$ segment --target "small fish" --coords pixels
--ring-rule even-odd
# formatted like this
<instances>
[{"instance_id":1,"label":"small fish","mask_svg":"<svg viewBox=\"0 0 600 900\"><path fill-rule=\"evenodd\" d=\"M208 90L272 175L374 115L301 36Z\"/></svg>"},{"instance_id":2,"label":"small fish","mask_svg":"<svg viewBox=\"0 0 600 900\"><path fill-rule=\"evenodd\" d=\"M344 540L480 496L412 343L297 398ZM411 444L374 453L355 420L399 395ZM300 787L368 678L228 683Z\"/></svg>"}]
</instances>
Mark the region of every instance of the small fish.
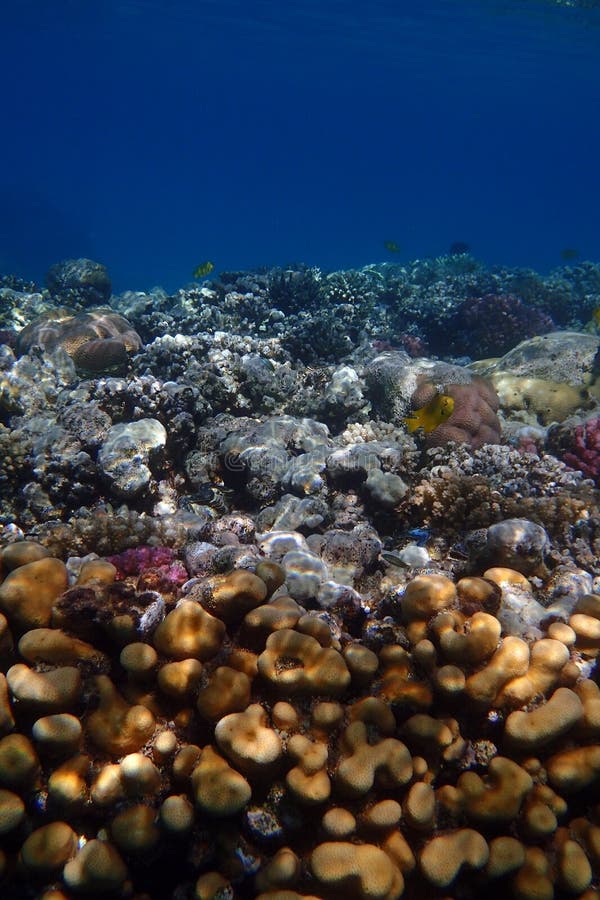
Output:
<instances>
[{"instance_id":1,"label":"small fish","mask_svg":"<svg viewBox=\"0 0 600 900\"><path fill-rule=\"evenodd\" d=\"M179 501L179 506L187 511L196 512L199 510L209 508L217 512L222 513L228 512L228 500L234 495L234 490L216 482L207 481L200 484L194 493L182 496Z\"/></svg>"},{"instance_id":2,"label":"small fish","mask_svg":"<svg viewBox=\"0 0 600 900\"><path fill-rule=\"evenodd\" d=\"M392 551L382 551L380 555L382 560L388 565L407 568L407 563L396 553Z\"/></svg>"},{"instance_id":3,"label":"small fish","mask_svg":"<svg viewBox=\"0 0 600 900\"><path fill-rule=\"evenodd\" d=\"M423 547L430 538L430 533L429 529L416 527L416 528L411 529L406 532L407 536L413 538L418 547Z\"/></svg>"},{"instance_id":4,"label":"small fish","mask_svg":"<svg viewBox=\"0 0 600 900\"><path fill-rule=\"evenodd\" d=\"M455 241L450 245L449 250L449 255L463 255L469 253L471 248L469 244L463 241Z\"/></svg>"},{"instance_id":5,"label":"small fish","mask_svg":"<svg viewBox=\"0 0 600 900\"><path fill-rule=\"evenodd\" d=\"M415 411L404 419L407 428L410 434L421 428L427 433L431 432L444 421L450 417L454 409L454 400L451 396L437 394L429 404Z\"/></svg>"},{"instance_id":6,"label":"small fish","mask_svg":"<svg viewBox=\"0 0 600 900\"><path fill-rule=\"evenodd\" d=\"M592 320L594 324L596 327L600 327L600 307L597 307L593 310L592 315Z\"/></svg>"},{"instance_id":7,"label":"small fish","mask_svg":"<svg viewBox=\"0 0 600 900\"><path fill-rule=\"evenodd\" d=\"M202 278L211 273L214 269L214 263L211 261L205 261L201 263L193 270L192 275L194 279L198 279Z\"/></svg>"},{"instance_id":8,"label":"small fish","mask_svg":"<svg viewBox=\"0 0 600 900\"><path fill-rule=\"evenodd\" d=\"M400 254L400 247L395 241L389 240L384 240L383 245L386 250L391 253L396 254Z\"/></svg>"},{"instance_id":9,"label":"small fish","mask_svg":"<svg viewBox=\"0 0 600 900\"><path fill-rule=\"evenodd\" d=\"M568 262L573 261L579 258L579 251L575 248L571 247L567 247L560 251L560 256L563 261Z\"/></svg>"}]
</instances>

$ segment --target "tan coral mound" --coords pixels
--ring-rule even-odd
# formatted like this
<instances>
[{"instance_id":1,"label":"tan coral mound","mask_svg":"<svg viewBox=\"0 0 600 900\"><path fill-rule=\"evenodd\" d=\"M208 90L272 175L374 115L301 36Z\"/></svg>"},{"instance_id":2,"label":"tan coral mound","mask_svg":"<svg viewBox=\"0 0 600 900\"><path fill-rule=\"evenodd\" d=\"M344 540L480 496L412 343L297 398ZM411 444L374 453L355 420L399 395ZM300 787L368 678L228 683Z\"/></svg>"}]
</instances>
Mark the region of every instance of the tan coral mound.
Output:
<instances>
[{"instance_id":1,"label":"tan coral mound","mask_svg":"<svg viewBox=\"0 0 600 900\"><path fill-rule=\"evenodd\" d=\"M600 806L596 805L600 769L600 688L580 673L599 650L595 630L600 613L596 595L583 595L568 621L549 621L547 636L528 640L503 633L495 613L505 580L473 577L458 583L443 575L422 575L408 582L394 623L386 640L370 640L370 620L359 638L343 621L315 614L282 595L267 599L281 584L279 569L263 564L264 577L246 570L198 583L193 597L169 597L162 622L145 632L111 587L112 573L99 561L83 574L90 608L105 613L90 623L69 615L64 566L30 544L6 551L0 594L3 605L0 703L0 895L17 895L31 881L42 900L80 900L95 896L160 899L165 896L339 900L345 896L361 900L423 897L474 900L487 894L522 900L597 899L600 870Z\"/></svg>"},{"instance_id":2,"label":"tan coral mound","mask_svg":"<svg viewBox=\"0 0 600 900\"><path fill-rule=\"evenodd\" d=\"M374 900L394 900L402 895L404 884L402 875L388 855L376 846L368 844L357 845L343 842L330 842L319 845L313 852L310 859L311 871L322 889L342 890L347 894L360 900L374 898Z\"/></svg>"},{"instance_id":3,"label":"tan coral mound","mask_svg":"<svg viewBox=\"0 0 600 900\"><path fill-rule=\"evenodd\" d=\"M125 369L130 356L141 348L142 344L140 337L129 322L110 308L100 308L77 313L67 308L58 308L44 313L20 331L17 341L17 352L21 355L29 352L33 347L38 346L50 351L60 347L71 357L77 367L90 372L121 371Z\"/></svg>"},{"instance_id":4,"label":"tan coral mound","mask_svg":"<svg viewBox=\"0 0 600 900\"><path fill-rule=\"evenodd\" d=\"M315 637L288 629L282 629L271 634L267 640L265 649L258 659L259 673L281 692L291 694L323 694L335 696L343 693L350 683L350 674L342 656L336 649L323 647Z\"/></svg>"}]
</instances>

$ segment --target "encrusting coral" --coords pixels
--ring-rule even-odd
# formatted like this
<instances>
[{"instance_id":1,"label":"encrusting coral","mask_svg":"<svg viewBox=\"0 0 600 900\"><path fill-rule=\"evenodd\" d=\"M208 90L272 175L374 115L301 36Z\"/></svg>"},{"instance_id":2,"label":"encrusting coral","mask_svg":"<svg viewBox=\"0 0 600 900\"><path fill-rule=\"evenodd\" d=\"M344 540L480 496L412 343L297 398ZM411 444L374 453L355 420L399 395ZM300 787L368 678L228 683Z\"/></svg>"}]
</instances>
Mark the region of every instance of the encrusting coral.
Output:
<instances>
[{"instance_id":1,"label":"encrusting coral","mask_svg":"<svg viewBox=\"0 0 600 900\"><path fill-rule=\"evenodd\" d=\"M9 544L0 553L0 601L5 619L0 690L0 885L3 897L73 900L94 896L140 900L150 897L229 898L381 898L513 897L522 900L569 897L598 900L600 821L594 793L600 774L600 689L584 673L600 648L600 599L588 593L563 620L549 619L545 636L528 640L504 632L495 614L520 573L498 568L457 581L440 574L422 574L408 581L393 609L397 621L386 642L371 639L372 625L359 636L354 623L312 612L285 595L285 571L271 560L212 578L196 578L179 598L168 594L152 626L126 611L116 567L98 558L84 564L70 589L61 564L36 543ZM80 591L97 596L108 614L90 619L75 632L65 599ZM144 604L132 588L132 610Z\"/></svg>"}]
</instances>

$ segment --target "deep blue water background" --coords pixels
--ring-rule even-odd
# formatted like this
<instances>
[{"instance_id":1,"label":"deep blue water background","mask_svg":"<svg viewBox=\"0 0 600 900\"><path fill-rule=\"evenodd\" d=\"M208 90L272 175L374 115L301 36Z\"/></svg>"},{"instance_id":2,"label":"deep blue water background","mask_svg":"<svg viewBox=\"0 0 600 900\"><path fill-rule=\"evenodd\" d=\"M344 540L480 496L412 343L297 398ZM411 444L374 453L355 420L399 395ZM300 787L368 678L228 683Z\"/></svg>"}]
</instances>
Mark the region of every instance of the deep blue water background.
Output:
<instances>
[{"instance_id":1,"label":"deep blue water background","mask_svg":"<svg viewBox=\"0 0 600 900\"><path fill-rule=\"evenodd\" d=\"M583 258L600 260L600 9L562 8L550 2L473 0L274 0L66 0L14 0L0 11L2 47L0 170L0 269L36 279L59 258L87 255L107 264L116 290L182 285L199 262L211 258L218 270L302 262L331 269L441 254L457 239L469 242L475 256L491 264L523 265L546 271L561 264L560 250L574 246ZM402 253L395 258L383 249L383 240L397 241Z\"/></svg>"}]
</instances>

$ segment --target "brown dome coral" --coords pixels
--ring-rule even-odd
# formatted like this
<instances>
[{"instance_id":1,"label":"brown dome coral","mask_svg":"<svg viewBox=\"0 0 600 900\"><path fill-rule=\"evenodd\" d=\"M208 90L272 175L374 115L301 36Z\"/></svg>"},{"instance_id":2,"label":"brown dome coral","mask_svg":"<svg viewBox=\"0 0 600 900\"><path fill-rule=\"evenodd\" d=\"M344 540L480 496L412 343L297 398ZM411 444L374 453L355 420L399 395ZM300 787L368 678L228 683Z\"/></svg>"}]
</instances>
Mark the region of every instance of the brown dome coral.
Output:
<instances>
[{"instance_id":1,"label":"brown dome coral","mask_svg":"<svg viewBox=\"0 0 600 900\"><path fill-rule=\"evenodd\" d=\"M121 371L125 369L130 356L141 348L142 344L140 337L127 320L109 308L101 308L78 313L65 307L47 311L22 329L18 336L16 350L19 355L27 353L36 345L50 351L60 347L70 356L77 367L88 372Z\"/></svg>"},{"instance_id":2,"label":"brown dome coral","mask_svg":"<svg viewBox=\"0 0 600 900\"><path fill-rule=\"evenodd\" d=\"M82 570L78 583L44 610L44 628L6 602L1 623L5 639L0 678L0 893L10 898L38 897L191 898L369 898L492 898L597 900L600 871L600 809L595 805L600 766L600 688L585 675L585 662L599 653L593 625L600 620L599 598L588 594L566 622L550 624L545 638L527 640L503 633L491 603L484 613L475 602L495 590L489 576L455 581L442 575L421 575L405 585L387 644L369 640L369 626L351 638L345 623L269 597L270 590L258 575L238 570L218 578L221 602L207 610L190 596L163 598L163 622L140 631L130 610L141 600L132 588L128 608L109 577L92 579ZM19 597L34 599L44 567L52 560L32 545L0 552L6 595L19 574ZM72 633L77 617L64 611L78 590L95 594L107 615L88 619L82 634ZM215 580L198 578L195 595L214 598ZM256 606L247 610L249 577Z\"/></svg>"}]
</instances>

